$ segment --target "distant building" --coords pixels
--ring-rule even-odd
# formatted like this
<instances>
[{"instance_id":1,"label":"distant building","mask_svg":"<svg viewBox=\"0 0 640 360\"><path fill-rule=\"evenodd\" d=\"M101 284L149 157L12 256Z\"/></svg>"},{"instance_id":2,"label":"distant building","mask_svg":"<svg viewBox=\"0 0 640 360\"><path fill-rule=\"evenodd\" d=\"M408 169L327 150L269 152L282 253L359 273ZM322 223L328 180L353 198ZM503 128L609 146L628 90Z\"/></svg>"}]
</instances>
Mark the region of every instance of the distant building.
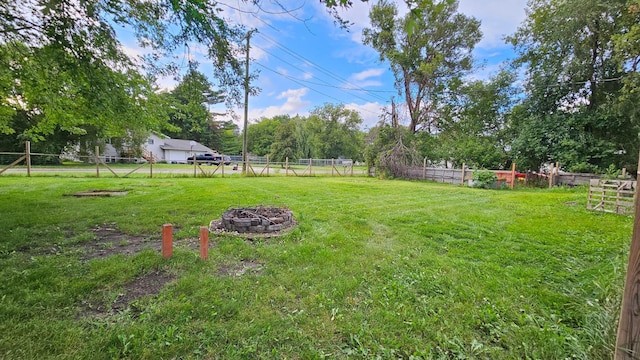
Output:
<instances>
[{"instance_id":1,"label":"distant building","mask_svg":"<svg viewBox=\"0 0 640 360\"><path fill-rule=\"evenodd\" d=\"M195 155L207 153L215 153L217 152L193 140L176 139L172 139L163 135L151 134L142 146L142 152L143 158L147 160L153 157L153 162L182 163L186 163L188 157ZM105 162L116 162L122 158L116 149L110 144L106 144L102 157ZM139 161L142 159L132 159L132 161Z\"/></svg>"}]
</instances>

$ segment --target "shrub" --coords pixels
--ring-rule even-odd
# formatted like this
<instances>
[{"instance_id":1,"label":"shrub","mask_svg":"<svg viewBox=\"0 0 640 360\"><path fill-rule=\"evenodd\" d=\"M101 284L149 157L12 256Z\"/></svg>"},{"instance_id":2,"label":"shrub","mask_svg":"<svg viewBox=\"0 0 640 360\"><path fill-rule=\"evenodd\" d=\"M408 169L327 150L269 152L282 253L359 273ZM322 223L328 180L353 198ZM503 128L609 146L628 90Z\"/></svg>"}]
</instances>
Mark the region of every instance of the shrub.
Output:
<instances>
[{"instance_id":1,"label":"shrub","mask_svg":"<svg viewBox=\"0 0 640 360\"><path fill-rule=\"evenodd\" d=\"M497 177L495 173L491 171L482 171L474 170L472 177L473 186L479 188L491 188L495 187L495 183L497 182Z\"/></svg>"}]
</instances>

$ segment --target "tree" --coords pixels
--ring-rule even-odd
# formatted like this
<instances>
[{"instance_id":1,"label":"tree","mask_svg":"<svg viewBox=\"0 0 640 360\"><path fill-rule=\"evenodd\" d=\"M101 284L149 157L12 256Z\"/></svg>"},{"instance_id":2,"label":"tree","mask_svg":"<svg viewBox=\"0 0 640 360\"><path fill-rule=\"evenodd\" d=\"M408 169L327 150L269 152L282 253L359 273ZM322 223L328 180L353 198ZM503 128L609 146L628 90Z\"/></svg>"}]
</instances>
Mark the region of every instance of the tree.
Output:
<instances>
[{"instance_id":1,"label":"tree","mask_svg":"<svg viewBox=\"0 0 640 360\"><path fill-rule=\"evenodd\" d=\"M437 113L439 101L446 98L448 92L452 91L459 80L472 66L471 52L481 37L480 24L476 19L468 17L457 12L458 4L456 0L444 0L440 1L426 0L408 2L413 9L407 17L399 17L396 4L383 0L372 7L369 15L372 27L364 30L364 43L370 45L379 52L381 61L388 61L395 76L395 83L399 93L404 95L410 116L409 130L414 133L422 129L429 131L437 124Z\"/></svg>"},{"instance_id":2,"label":"tree","mask_svg":"<svg viewBox=\"0 0 640 360\"><path fill-rule=\"evenodd\" d=\"M120 138L119 143L129 143L146 135L149 129L160 128L165 118L159 100L149 79L130 69L116 69L103 63L78 61L72 54L53 46L29 47L21 43L7 43L0 45L0 79L1 83L0 116L1 131L5 134L0 141L10 149L22 149L26 140L32 141L34 150L42 149L54 154L59 153L66 145L75 144L84 145L90 149L110 138Z\"/></svg>"},{"instance_id":3,"label":"tree","mask_svg":"<svg viewBox=\"0 0 640 360\"><path fill-rule=\"evenodd\" d=\"M348 158L360 161L363 157L363 134L360 132L359 127L363 120L355 110L346 109L344 105L325 104L314 109L307 120L306 128L309 133L315 156L328 159L335 158Z\"/></svg>"},{"instance_id":4,"label":"tree","mask_svg":"<svg viewBox=\"0 0 640 360\"><path fill-rule=\"evenodd\" d=\"M587 0L534 0L529 3L530 9L528 17L515 34L509 38L518 53L516 65L526 65L527 71L526 87L527 95L514 120L514 128L519 129L514 140L513 153L518 163L526 163L536 170L542 163L558 161L568 170L603 170L613 164L619 167L634 167L638 146L638 119L621 106L623 81L638 70L625 64L626 59L619 57L614 40L622 34L630 34L627 6L623 1Z\"/></svg>"},{"instance_id":5,"label":"tree","mask_svg":"<svg viewBox=\"0 0 640 360\"><path fill-rule=\"evenodd\" d=\"M146 69L152 74L158 72L167 73L175 70L175 66L160 62L168 55L193 41L206 45L220 83L227 88L230 99L242 89L242 69L236 57L240 48L233 45L242 38L241 28L229 25L221 16L221 9L211 2L199 0L176 1L172 0L148 1L143 0L109 1L40 0L21 2L2 1L0 13L0 82L0 132L10 135L20 131L19 138L36 142L53 139L54 133L59 139L74 141L76 137L93 135L96 142L112 137L126 137L140 130L160 130L165 115L162 109L150 109L149 106L163 106L154 94L150 79L140 75L140 69L123 51L114 29L121 26L134 30L140 43L152 52L147 56Z\"/></svg>"},{"instance_id":6,"label":"tree","mask_svg":"<svg viewBox=\"0 0 640 360\"><path fill-rule=\"evenodd\" d=\"M516 89L512 86L516 77L514 73L504 70L488 81L473 81L462 85L455 101L448 104L444 113L441 132L437 134L437 141L434 145L438 147L443 160L452 162L456 166L460 166L463 162L476 168L501 169L510 166L508 150L511 145L510 137L511 131L509 116L515 101Z\"/></svg>"},{"instance_id":7,"label":"tree","mask_svg":"<svg viewBox=\"0 0 640 360\"><path fill-rule=\"evenodd\" d=\"M275 133L282 123L289 120L289 116L285 115L277 116L271 118L265 118L254 124L249 124L247 131L247 142L248 152L258 156L263 156L268 155L271 151L271 147L275 140Z\"/></svg>"},{"instance_id":8,"label":"tree","mask_svg":"<svg viewBox=\"0 0 640 360\"><path fill-rule=\"evenodd\" d=\"M288 159L290 161L297 161L299 157L299 147L297 139L295 135L296 133L296 122L292 121L287 121L280 124L280 125L276 130L274 137L274 141L271 146L271 155L274 162L284 162Z\"/></svg>"},{"instance_id":9,"label":"tree","mask_svg":"<svg viewBox=\"0 0 640 360\"><path fill-rule=\"evenodd\" d=\"M213 115L207 110L207 105L222 102L223 98L221 92L212 90L213 85L208 80L205 75L196 70L192 65L179 84L171 92L164 94L169 103L169 123L174 127L166 131L167 135L176 138L194 140L214 149L220 149L222 146L221 131L213 120Z\"/></svg>"},{"instance_id":10,"label":"tree","mask_svg":"<svg viewBox=\"0 0 640 360\"><path fill-rule=\"evenodd\" d=\"M220 148L223 154L240 154L242 149L242 142L240 136L239 128L234 122L229 120L221 123L218 123L218 127L221 132L220 141L221 139L221 144Z\"/></svg>"}]
</instances>

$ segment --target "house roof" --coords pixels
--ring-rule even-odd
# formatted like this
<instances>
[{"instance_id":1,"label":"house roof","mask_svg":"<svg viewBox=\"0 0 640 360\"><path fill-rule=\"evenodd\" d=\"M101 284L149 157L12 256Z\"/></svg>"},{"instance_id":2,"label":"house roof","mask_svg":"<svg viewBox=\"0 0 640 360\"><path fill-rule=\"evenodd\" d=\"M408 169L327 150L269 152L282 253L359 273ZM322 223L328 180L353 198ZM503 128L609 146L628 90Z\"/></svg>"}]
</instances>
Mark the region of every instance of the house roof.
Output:
<instances>
[{"instance_id":1,"label":"house roof","mask_svg":"<svg viewBox=\"0 0 640 360\"><path fill-rule=\"evenodd\" d=\"M213 153L213 150L197 142L189 140L175 139L164 139L164 145L159 146L164 150L180 150L185 151L204 152ZM192 146L191 144L195 144Z\"/></svg>"}]
</instances>

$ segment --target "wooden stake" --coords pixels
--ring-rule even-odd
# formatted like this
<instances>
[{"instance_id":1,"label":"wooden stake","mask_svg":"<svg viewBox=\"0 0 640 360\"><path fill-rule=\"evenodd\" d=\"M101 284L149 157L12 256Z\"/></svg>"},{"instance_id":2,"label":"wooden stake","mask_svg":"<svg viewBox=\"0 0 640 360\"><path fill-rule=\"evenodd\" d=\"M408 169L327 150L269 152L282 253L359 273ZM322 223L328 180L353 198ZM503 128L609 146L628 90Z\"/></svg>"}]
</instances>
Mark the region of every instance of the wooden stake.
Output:
<instances>
[{"instance_id":1,"label":"wooden stake","mask_svg":"<svg viewBox=\"0 0 640 360\"><path fill-rule=\"evenodd\" d=\"M515 176L516 164L514 163L512 163L511 178L511 185L510 187L513 191L515 184Z\"/></svg>"},{"instance_id":2,"label":"wooden stake","mask_svg":"<svg viewBox=\"0 0 640 360\"><path fill-rule=\"evenodd\" d=\"M289 160L288 157L286 157L285 162L285 176L289 176L288 175Z\"/></svg>"},{"instance_id":3,"label":"wooden stake","mask_svg":"<svg viewBox=\"0 0 640 360\"><path fill-rule=\"evenodd\" d=\"M551 166L549 174L549 189L551 189L553 185L553 179L554 169L554 165L552 162L550 166Z\"/></svg>"},{"instance_id":4,"label":"wooden stake","mask_svg":"<svg viewBox=\"0 0 640 360\"><path fill-rule=\"evenodd\" d=\"M149 164L150 166L150 178L153 178L153 152L150 152Z\"/></svg>"},{"instance_id":5,"label":"wooden stake","mask_svg":"<svg viewBox=\"0 0 640 360\"><path fill-rule=\"evenodd\" d=\"M331 175L333 178L334 174L334 160L332 157L331 162Z\"/></svg>"},{"instance_id":6,"label":"wooden stake","mask_svg":"<svg viewBox=\"0 0 640 360\"><path fill-rule=\"evenodd\" d=\"M30 141L26 141L26 147L25 151L27 170L27 176L30 177L31 175L31 152Z\"/></svg>"},{"instance_id":7,"label":"wooden stake","mask_svg":"<svg viewBox=\"0 0 640 360\"><path fill-rule=\"evenodd\" d=\"M167 259L172 256L173 249L172 228L172 224L164 224L162 228L162 252L163 258Z\"/></svg>"},{"instance_id":8,"label":"wooden stake","mask_svg":"<svg viewBox=\"0 0 640 360\"><path fill-rule=\"evenodd\" d=\"M205 226L201 226L200 229L200 257L203 261L208 259L208 251L209 233L209 229Z\"/></svg>"},{"instance_id":9,"label":"wooden stake","mask_svg":"<svg viewBox=\"0 0 640 360\"><path fill-rule=\"evenodd\" d=\"M465 169L466 165L464 162L462 165L462 174L461 185L465 186Z\"/></svg>"},{"instance_id":10,"label":"wooden stake","mask_svg":"<svg viewBox=\"0 0 640 360\"><path fill-rule=\"evenodd\" d=\"M426 179L426 160L427 162L426 156L423 160L423 179Z\"/></svg>"},{"instance_id":11,"label":"wooden stake","mask_svg":"<svg viewBox=\"0 0 640 360\"><path fill-rule=\"evenodd\" d=\"M632 359L636 359L640 353L640 312L638 312L638 300L640 297L640 205L638 194L637 188L634 196L635 206L635 215L633 232L627 270L617 335L616 350L614 357L615 360ZM637 180L640 180L640 157L639 155L638 168L638 176Z\"/></svg>"},{"instance_id":12,"label":"wooden stake","mask_svg":"<svg viewBox=\"0 0 640 360\"><path fill-rule=\"evenodd\" d=\"M312 176L312 160L310 157L309 162L309 176Z\"/></svg>"},{"instance_id":13,"label":"wooden stake","mask_svg":"<svg viewBox=\"0 0 640 360\"><path fill-rule=\"evenodd\" d=\"M95 157L96 169L96 173L97 177L100 177L99 162L100 164L99 157L99 146L95 146Z\"/></svg>"},{"instance_id":14,"label":"wooden stake","mask_svg":"<svg viewBox=\"0 0 640 360\"><path fill-rule=\"evenodd\" d=\"M266 174L268 178L269 175L269 155L266 155Z\"/></svg>"}]
</instances>

